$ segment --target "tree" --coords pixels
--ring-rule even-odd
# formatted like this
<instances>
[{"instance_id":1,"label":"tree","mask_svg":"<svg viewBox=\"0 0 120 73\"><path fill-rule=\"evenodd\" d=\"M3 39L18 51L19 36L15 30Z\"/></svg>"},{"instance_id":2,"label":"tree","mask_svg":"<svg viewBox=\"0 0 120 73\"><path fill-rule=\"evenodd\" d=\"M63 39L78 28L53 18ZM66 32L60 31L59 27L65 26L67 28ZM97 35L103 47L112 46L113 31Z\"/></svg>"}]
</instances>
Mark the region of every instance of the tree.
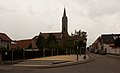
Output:
<instances>
[{"instance_id":1,"label":"tree","mask_svg":"<svg viewBox=\"0 0 120 73\"><path fill-rule=\"evenodd\" d=\"M78 47L80 48L84 46L83 44L83 40L79 40L78 43Z\"/></svg>"},{"instance_id":2,"label":"tree","mask_svg":"<svg viewBox=\"0 0 120 73\"><path fill-rule=\"evenodd\" d=\"M74 41L68 38L65 40L65 47L69 49L70 48L74 48Z\"/></svg>"},{"instance_id":3,"label":"tree","mask_svg":"<svg viewBox=\"0 0 120 73\"><path fill-rule=\"evenodd\" d=\"M85 40L79 40L78 43L78 47L81 51L81 53L85 53L86 47L86 42L83 41Z\"/></svg>"},{"instance_id":4,"label":"tree","mask_svg":"<svg viewBox=\"0 0 120 73\"><path fill-rule=\"evenodd\" d=\"M41 31L40 33L37 40L36 44L39 49L44 49L46 46L46 42L45 38L41 35Z\"/></svg>"},{"instance_id":5,"label":"tree","mask_svg":"<svg viewBox=\"0 0 120 73\"><path fill-rule=\"evenodd\" d=\"M79 36L81 36L81 30L79 30Z\"/></svg>"},{"instance_id":6,"label":"tree","mask_svg":"<svg viewBox=\"0 0 120 73\"><path fill-rule=\"evenodd\" d=\"M47 39L47 43L46 41L47 49L48 47L51 51L52 57L54 54L54 50L58 48L59 46L59 44L56 40L56 36L55 36L51 33L50 33Z\"/></svg>"},{"instance_id":7,"label":"tree","mask_svg":"<svg viewBox=\"0 0 120 73\"><path fill-rule=\"evenodd\" d=\"M73 39L67 38L66 39L64 43L65 49L66 47L66 52L70 54L74 51L72 50L74 47L75 46L74 43Z\"/></svg>"},{"instance_id":8,"label":"tree","mask_svg":"<svg viewBox=\"0 0 120 73\"><path fill-rule=\"evenodd\" d=\"M56 45L56 43L58 43L56 40L56 36L55 36L51 33L50 33L47 39L46 45L47 43L47 48L54 49L55 49Z\"/></svg>"},{"instance_id":9,"label":"tree","mask_svg":"<svg viewBox=\"0 0 120 73\"><path fill-rule=\"evenodd\" d=\"M120 47L120 38L119 37L114 40L115 47Z\"/></svg>"}]
</instances>

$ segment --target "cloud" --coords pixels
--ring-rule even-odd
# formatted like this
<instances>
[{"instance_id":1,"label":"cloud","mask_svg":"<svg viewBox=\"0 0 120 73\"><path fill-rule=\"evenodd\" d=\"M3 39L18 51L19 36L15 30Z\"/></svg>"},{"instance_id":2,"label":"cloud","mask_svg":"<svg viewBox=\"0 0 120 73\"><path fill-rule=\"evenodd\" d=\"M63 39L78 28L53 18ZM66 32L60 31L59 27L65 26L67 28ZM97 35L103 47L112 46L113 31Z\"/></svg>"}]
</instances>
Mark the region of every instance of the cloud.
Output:
<instances>
[{"instance_id":1,"label":"cloud","mask_svg":"<svg viewBox=\"0 0 120 73\"><path fill-rule=\"evenodd\" d=\"M63 14L63 9L65 5L66 8L67 15L68 17L69 29L69 33L72 32L74 32L75 29L80 30L78 29L85 30L87 33L88 31L88 41L90 45L101 33L110 33L119 32L120 30L120 20L119 22L120 16L120 0L0 0L0 22L1 28L0 26L1 31L3 31L7 33L10 33L10 36L14 39L21 39L25 37L31 37L32 35L36 35L37 33L41 31L42 32L61 31L61 18Z\"/></svg>"},{"instance_id":2,"label":"cloud","mask_svg":"<svg viewBox=\"0 0 120 73\"><path fill-rule=\"evenodd\" d=\"M87 30L89 38L88 36L88 40L90 40L87 42L93 42L95 38L99 36L100 34L105 33L119 32L120 30L119 31L120 20L119 22L120 16L120 1L118 0L73 0L76 2L73 2L73 10L71 7L71 12L74 18L71 19L72 21L71 27L74 22L75 24L74 23L75 28L80 29ZM72 30L72 27L71 28ZM95 33L92 33L93 32Z\"/></svg>"},{"instance_id":3,"label":"cloud","mask_svg":"<svg viewBox=\"0 0 120 73\"><path fill-rule=\"evenodd\" d=\"M0 5L0 13L4 13L8 12L6 13L11 12L16 12L20 10L15 9L11 9L4 6Z\"/></svg>"}]
</instances>

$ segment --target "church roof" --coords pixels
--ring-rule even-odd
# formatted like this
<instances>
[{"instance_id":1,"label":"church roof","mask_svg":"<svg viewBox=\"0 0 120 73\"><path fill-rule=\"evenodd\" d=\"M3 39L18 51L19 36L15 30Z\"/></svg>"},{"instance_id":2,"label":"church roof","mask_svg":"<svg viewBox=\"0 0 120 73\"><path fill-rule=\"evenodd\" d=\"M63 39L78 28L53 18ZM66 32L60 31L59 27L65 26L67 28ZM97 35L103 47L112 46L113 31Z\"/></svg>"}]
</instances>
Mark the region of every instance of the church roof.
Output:
<instances>
[{"instance_id":1,"label":"church roof","mask_svg":"<svg viewBox=\"0 0 120 73\"><path fill-rule=\"evenodd\" d=\"M54 35L56 38L57 39L61 39L62 37L62 33L60 32L56 33L41 33L41 34L46 40L48 38L50 34Z\"/></svg>"},{"instance_id":2,"label":"church roof","mask_svg":"<svg viewBox=\"0 0 120 73\"><path fill-rule=\"evenodd\" d=\"M46 40L48 38L50 34L54 35L56 38L57 39L61 39L62 37L62 33L61 32L57 32L55 33L41 33L41 34ZM36 36L32 39L36 40L38 37L39 36Z\"/></svg>"}]
</instances>

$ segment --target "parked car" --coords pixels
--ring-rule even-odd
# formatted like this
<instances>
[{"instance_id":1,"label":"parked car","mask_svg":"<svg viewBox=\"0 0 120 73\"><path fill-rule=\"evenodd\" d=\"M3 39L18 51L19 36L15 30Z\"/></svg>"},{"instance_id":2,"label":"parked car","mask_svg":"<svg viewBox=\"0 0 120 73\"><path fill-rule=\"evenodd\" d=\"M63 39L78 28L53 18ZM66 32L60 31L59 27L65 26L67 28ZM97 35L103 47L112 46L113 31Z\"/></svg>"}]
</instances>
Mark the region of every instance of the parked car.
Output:
<instances>
[{"instance_id":1,"label":"parked car","mask_svg":"<svg viewBox=\"0 0 120 73\"><path fill-rule=\"evenodd\" d=\"M95 50L93 49L90 50L91 53L95 53Z\"/></svg>"},{"instance_id":2,"label":"parked car","mask_svg":"<svg viewBox=\"0 0 120 73\"><path fill-rule=\"evenodd\" d=\"M95 50L95 54L99 54L100 52L100 50Z\"/></svg>"},{"instance_id":3,"label":"parked car","mask_svg":"<svg viewBox=\"0 0 120 73\"><path fill-rule=\"evenodd\" d=\"M100 53L102 55L106 55L106 52L103 50L101 50Z\"/></svg>"}]
</instances>

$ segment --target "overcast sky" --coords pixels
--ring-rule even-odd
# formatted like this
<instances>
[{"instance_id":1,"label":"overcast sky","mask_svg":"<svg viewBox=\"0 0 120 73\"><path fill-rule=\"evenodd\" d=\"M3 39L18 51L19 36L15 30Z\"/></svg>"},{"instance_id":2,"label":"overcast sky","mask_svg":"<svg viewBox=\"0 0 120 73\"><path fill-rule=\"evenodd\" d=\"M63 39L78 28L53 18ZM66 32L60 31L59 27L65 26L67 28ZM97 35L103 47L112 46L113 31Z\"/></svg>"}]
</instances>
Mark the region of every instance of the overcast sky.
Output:
<instances>
[{"instance_id":1,"label":"overcast sky","mask_svg":"<svg viewBox=\"0 0 120 73\"><path fill-rule=\"evenodd\" d=\"M103 33L119 33L120 31L120 0L0 0L0 32L3 32L9 35L11 39L15 40L22 39L31 38L40 33L38 32L60 32L61 30L62 20L61 22L64 7L66 8L66 12L68 17L68 24L69 34L75 31L75 29L78 30L80 29L87 32L88 38L88 44L90 44L94 42L96 38L102 34Z\"/></svg>"}]
</instances>

